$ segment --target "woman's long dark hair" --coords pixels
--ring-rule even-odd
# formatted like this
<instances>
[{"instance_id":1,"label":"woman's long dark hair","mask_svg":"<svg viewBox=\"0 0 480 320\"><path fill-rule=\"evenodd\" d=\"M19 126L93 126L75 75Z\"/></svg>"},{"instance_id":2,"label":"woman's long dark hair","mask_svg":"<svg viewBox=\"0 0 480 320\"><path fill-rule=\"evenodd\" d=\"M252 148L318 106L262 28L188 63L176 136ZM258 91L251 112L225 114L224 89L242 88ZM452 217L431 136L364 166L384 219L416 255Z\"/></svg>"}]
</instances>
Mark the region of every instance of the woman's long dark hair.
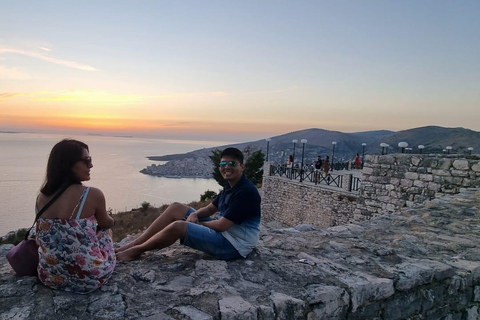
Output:
<instances>
[{"instance_id":1,"label":"woman's long dark hair","mask_svg":"<svg viewBox=\"0 0 480 320\"><path fill-rule=\"evenodd\" d=\"M82 159L83 151L84 149L89 150L87 145L85 143L71 139L64 139L56 144L53 148L48 159L46 176L45 181L41 189L41 193L48 196L52 195L63 186L67 184L82 184L73 173L72 168L76 162Z\"/></svg>"}]
</instances>

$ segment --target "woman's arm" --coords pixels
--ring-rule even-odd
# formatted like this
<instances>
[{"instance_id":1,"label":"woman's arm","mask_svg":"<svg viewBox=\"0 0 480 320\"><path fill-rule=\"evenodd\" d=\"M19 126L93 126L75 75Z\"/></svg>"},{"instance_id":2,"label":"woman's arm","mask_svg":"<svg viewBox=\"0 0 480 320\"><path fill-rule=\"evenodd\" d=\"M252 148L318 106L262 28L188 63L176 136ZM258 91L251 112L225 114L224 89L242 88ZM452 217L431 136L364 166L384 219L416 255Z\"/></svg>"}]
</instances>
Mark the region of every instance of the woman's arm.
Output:
<instances>
[{"instance_id":1,"label":"woman's arm","mask_svg":"<svg viewBox=\"0 0 480 320\"><path fill-rule=\"evenodd\" d=\"M113 227L114 223L114 219L107 214L106 207L106 203L104 195L100 189L95 188L91 188L90 192L93 200L95 204L95 216L98 223L98 227L102 229L107 229Z\"/></svg>"}]
</instances>

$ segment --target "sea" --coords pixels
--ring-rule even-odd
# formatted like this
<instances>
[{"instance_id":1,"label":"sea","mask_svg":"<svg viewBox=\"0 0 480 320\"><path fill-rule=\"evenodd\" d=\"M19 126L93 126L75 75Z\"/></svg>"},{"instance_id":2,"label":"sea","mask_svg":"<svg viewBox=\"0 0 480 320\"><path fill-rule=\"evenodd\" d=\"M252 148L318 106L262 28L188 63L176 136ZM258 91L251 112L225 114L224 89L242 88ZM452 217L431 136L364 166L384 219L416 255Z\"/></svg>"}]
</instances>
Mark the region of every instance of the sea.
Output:
<instances>
[{"instance_id":1,"label":"sea","mask_svg":"<svg viewBox=\"0 0 480 320\"><path fill-rule=\"evenodd\" d=\"M100 188L106 197L106 206L114 213L139 208L144 201L149 202L153 207L176 202L186 203L199 200L201 195L207 190L218 192L221 188L214 179L168 178L151 176L140 173L140 170L154 163L161 164L166 162L151 161L146 157L188 152L201 148L227 144L228 142L181 140L170 140L92 135L71 135L28 133L0 133L0 236L17 229L31 226L35 216L35 200L44 181L48 156L53 146L62 139L69 138L80 140L88 144L93 163L90 180L83 185Z\"/></svg>"}]
</instances>

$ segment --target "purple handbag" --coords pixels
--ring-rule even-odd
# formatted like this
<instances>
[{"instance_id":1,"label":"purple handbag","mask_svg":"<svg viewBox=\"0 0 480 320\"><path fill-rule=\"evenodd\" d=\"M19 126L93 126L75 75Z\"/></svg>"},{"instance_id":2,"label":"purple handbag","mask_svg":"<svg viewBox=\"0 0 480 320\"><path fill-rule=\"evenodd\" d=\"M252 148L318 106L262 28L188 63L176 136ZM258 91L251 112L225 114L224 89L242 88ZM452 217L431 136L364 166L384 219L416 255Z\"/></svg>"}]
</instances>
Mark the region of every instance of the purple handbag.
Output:
<instances>
[{"instance_id":1,"label":"purple handbag","mask_svg":"<svg viewBox=\"0 0 480 320\"><path fill-rule=\"evenodd\" d=\"M70 185L70 184L61 189L37 214L33 225L27 232L24 239L17 245L11 249L7 252L6 257L11 266L15 272L19 276L38 276L37 269L39 261L38 250L39 246L37 244L35 239L29 239L28 237L31 230L35 224L38 219L44 212Z\"/></svg>"},{"instance_id":2,"label":"purple handbag","mask_svg":"<svg viewBox=\"0 0 480 320\"><path fill-rule=\"evenodd\" d=\"M35 239L24 239L17 245L7 252L6 257L8 261L18 276L37 276L37 268L39 261L38 250L38 246Z\"/></svg>"}]
</instances>

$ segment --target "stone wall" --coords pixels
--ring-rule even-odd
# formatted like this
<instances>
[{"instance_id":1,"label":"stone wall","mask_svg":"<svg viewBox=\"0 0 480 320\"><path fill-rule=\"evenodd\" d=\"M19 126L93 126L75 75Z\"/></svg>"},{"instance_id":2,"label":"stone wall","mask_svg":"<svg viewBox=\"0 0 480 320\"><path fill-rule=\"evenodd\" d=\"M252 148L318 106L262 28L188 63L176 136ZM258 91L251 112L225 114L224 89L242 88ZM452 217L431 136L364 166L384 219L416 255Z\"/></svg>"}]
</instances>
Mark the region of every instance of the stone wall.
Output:
<instances>
[{"instance_id":1,"label":"stone wall","mask_svg":"<svg viewBox=\"0 0 480 320\"><path fill-rule=\"evenodd\" d=\"M393 154L389 155L367 155L362 173L362 184L357 209L354 217L361 218L367 218L385 213L397 212L403 207L433 199L446 194L457 194L461 188L480 186L480 165L478 155L467 156L461 155L423 155L401 154Z\"/></svg>"},{"instance_id":2,"label":"stone wall","mask_svg":"<svg viewBox=\"0 0 480 320\"><path fill-rule=\"evenodd\" d=\"M359 192L347 192L349 175L344 175L343 189L329 188L322 185L313 185L274 176L264 175L262 191L262 216L265 221L278 221L291 226L301 223L306 223L318 226L332 226L344 224L354 221L363 220L386 213L397 212L403 207L421 203L448 194L457 194L461 188L474 187L480 187L480 157L476 155L429 155L392 154L388 155L366 155L362 174L362 182ZM265 163L265 172L269 172L269 164Z\"/></svg>"},{"instance_id":3,"label":"stone wall","mask_svg":"<svg viewBox=\"0 0 480 320\"><path fill-rule=\"evenodd\" d=\"M317 226L332 226L345 224L352 221L354 212L356 205L358 194L325 188L325 186L315 185L300 182L279 177L264 175L263 180L263 185L261 189L262 195L262 220L267 222L270 221L278 221L287 226L294 226L302 223L311 224ZM269 172L268 162L264 167L264 172ZM343 185L348 184L344 182Z\"/></svg>"}]
</instances>

